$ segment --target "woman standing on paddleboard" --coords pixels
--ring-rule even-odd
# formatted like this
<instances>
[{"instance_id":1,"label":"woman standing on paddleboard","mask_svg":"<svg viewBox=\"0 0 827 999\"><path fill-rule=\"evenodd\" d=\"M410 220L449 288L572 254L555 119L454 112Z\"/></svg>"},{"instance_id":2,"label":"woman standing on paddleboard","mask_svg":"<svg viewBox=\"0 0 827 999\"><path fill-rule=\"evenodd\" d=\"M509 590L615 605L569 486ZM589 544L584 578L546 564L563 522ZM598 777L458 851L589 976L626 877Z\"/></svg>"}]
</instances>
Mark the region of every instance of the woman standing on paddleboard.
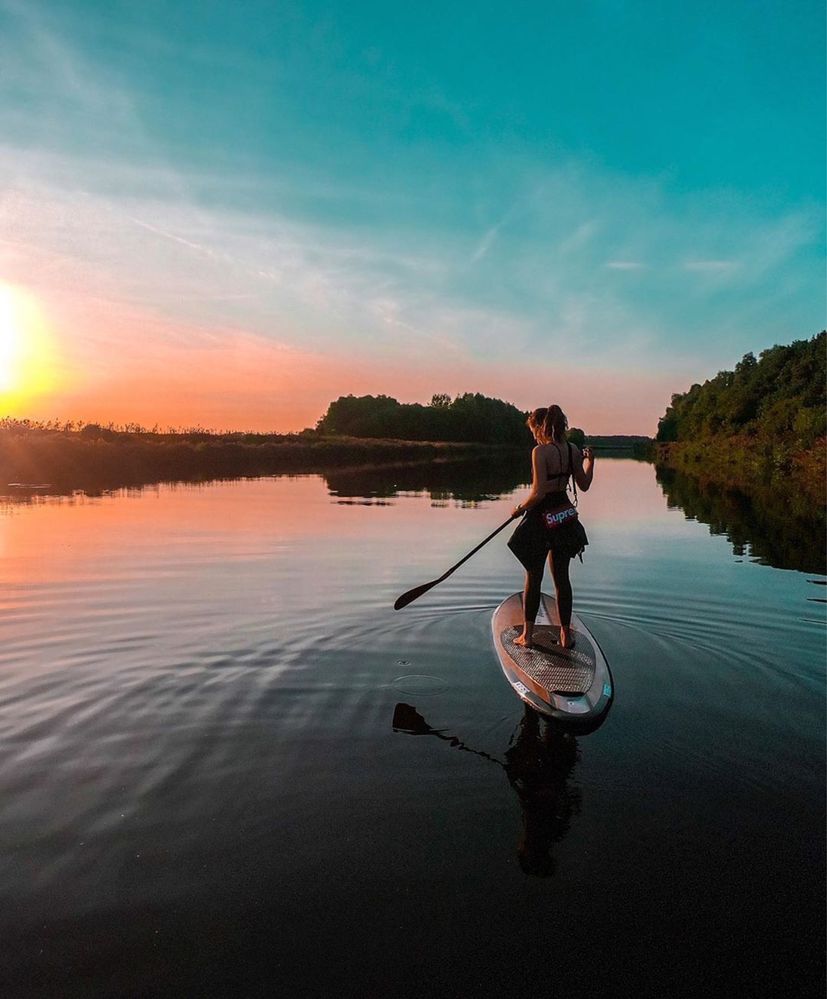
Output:
<instances>
[{"instance_id":1,"label":"woman standing on paddleboard","mask_svg":"<svg viewBox=\"0 0 827 999\"><path fill-rule=\"evenodd\" d=\"M525 515L508 542L509 547L526 569L523 634L514 640L516 644L530 648L541 596L541 585L547 555L554 583L560 624L560 646L570 649L574 644L571 626L573 596L569 573L571 559L582 553L589 540L574 507L566 492L569 478L573 478L575 503L578 485L584 492L590 488L594 471L594 458L590 448L584 448L582 452L565 438L569 422L558 405L532 411L526 422L537 443L532 452L532 487L529 496L514 508L513 517Z\"/></svg>"}]
</instances>

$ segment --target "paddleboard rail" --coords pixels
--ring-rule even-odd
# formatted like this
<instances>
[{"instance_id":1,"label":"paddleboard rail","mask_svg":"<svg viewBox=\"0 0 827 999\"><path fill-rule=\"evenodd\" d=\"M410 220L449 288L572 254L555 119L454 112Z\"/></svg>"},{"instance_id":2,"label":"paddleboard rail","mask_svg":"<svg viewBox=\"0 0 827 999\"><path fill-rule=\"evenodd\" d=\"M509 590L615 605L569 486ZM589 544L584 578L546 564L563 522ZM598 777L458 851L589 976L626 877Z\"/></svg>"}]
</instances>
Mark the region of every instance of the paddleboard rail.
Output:
<instances>
[{"instance_id":1,"label":"paddleboard rail","mask_svg":"<svg viewBox=\"0 0 827 999\"><path fill-rule=\"evenodd\" d=\"M608 662L599 644L582 621L575 614L572 618L572 626L576 639L575 648L565 649L558 644L559 627L554 599L542 593L541 606L533 636L533 649L526 649L513 643L522 630L522 594L516 593L504 600L492 614L492 638L502 671L512 688L523 701L540 713L560 721L589 725L604 717L614 698L614 684Z\"/></svg>"}]
</instances>

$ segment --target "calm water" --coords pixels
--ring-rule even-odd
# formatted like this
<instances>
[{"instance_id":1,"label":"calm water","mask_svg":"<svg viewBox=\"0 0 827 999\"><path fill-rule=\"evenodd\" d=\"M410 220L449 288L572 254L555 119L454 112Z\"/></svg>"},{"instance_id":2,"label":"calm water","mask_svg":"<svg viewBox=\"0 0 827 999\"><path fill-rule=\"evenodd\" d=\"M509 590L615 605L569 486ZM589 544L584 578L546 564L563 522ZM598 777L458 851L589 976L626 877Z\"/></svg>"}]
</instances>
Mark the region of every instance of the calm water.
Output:
<instances>
[{"instance_id":1,"label":"calm water","mask_svg":"<svg viewBox=\"0 0 827 999\"><path fill-rule=\"evenodd\" d=\"M734 545L684 513L645 464L607 459L580 509L592 542L583 565L574 563L575 607L594 632L613 666L617 698L602 728L578 737L531 721L501 676L488 636L491 610L522 581L502 534L452 578L400 613L390 608L398 593L437 576L506 517L514 499L492 482L464 491L442 470L426 490L412 473L278 478L16 503L0 507L3 590L0 624L0 973L3 996L501 996L539 988L544 995L822 995L824 970L824 576L757 564L742 538Z\"/></svg>"}]
</instances>

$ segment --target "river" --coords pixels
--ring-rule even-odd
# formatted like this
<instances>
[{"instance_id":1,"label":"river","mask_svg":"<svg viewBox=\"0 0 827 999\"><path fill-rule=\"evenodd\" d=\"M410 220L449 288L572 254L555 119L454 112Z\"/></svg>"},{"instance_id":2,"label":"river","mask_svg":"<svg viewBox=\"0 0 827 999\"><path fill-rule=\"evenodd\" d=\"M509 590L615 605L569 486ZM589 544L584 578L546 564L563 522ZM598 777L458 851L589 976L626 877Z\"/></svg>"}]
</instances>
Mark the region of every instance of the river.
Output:
<instances>
[{"instance_id":1,"label":"river","mask_svg":"<svg viewBox=\"0 0 827 999\"><path fill-rule=\"evenodd\" d=\"M524 489L506 469L398 469L161 486L89 496L8 495L0 506L2 613L0 617L0 980L4 996L504 996L529 990L563 996L823 995L824 982L825 577L818 533L775 542L772 525L750 510L744 526L703 510L705 503L645 462L599 459L594 487L579 503L591 544L572 570L576 607L611 662L617 695L605 722L590 735L573 734L527 715L500 673L490 641L491 610L523 581L502 533L447 581L399 613L391 608L399 593L440 574L502 521Z\"/></svg>"}]
</instances>

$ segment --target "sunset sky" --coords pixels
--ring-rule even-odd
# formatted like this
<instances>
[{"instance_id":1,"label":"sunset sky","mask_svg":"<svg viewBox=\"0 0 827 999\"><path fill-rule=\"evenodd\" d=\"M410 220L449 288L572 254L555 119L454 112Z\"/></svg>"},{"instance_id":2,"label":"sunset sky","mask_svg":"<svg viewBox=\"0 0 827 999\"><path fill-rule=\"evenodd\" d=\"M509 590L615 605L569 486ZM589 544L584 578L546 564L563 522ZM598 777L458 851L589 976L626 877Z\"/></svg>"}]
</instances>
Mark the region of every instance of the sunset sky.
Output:
<instances>
[{"instance_id":1,"label":"sunset sky","mask_svg":"<svg viewBox=\"0 0 827 999\"><path fill-rule=\"evenodd\" d=\"M474 0L403 5L364 0L309 2L0 0L0 415L285 431L313 425L331 400L342 394L389 393L404 402L428 401L435 392L479 391L527 408L558 401L576 424L593 433L653 433L671 394L775 343L810 337L824 326L825 23L822 0L662 0L577 0L500 4Z\"/></svg>"}]
</instances>

